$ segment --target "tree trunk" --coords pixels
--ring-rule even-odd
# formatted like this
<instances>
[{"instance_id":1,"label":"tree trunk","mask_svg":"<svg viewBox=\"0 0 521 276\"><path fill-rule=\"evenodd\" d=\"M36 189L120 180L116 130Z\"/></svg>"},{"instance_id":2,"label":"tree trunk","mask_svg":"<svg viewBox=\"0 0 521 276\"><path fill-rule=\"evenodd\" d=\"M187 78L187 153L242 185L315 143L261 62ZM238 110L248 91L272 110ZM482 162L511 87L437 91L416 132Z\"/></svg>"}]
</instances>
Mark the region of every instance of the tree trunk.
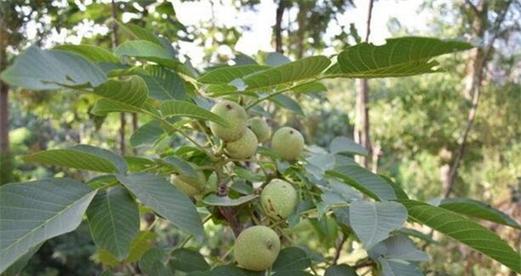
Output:
<instances>
[{"instance_id":1,"label":"tree trunk","mask_svg":"<svg viewBox=\"0 0 521 276\"><path fill-rule=\"evenodd\" d=\"M9 110L8 97L9 88L8 84L0 80L0 185L9 182L11 179L12 170L11 165L10 147L9 140ZM7 45L7 33L1 19L0 20L0 73L7 68L7 55L6 51Z\"/></svg>"},{"instance_id":2,"label":"tree trunk","mask_svg":"<svg viewBox=\"0 0 521 276\"><path fill-rule=\"evenodd\" d=\"M509 0L506 4L501 13L497 16L490 32L491 37L487 45L483 47L474 49L471 58L471 66L467 76L469 81L467 84L465 94L471 96L472 100L472 104L468 114L466 124L461 137L458 142L459 146L445 181L443 182L444 197L449 197L454 188L454 184L458 174L458 169L465 152L468 136L473 126L477 113L479 101L481 93L481 84L483 80L485 68L495 40L501 32L500 28L513 0ZM465 2L471 9L474 14L472 25L476 37L480 42L485 40L488 22L488 1L482 0L476 6L469 1Z\"/></svg>"},{"instance_id":3,"label":"tree trunk","mask_svg":"<svg viewBox=\"0 0 521 276\"><path fill-rule=\"evenodd\" d=\"M369 88L367 79L361 79L357 81L356 113L355 129L355 133L354 138L356 142L360 144L367 149L369 153L367 157L360 157L356 160L363 166L367 168L369 165L369 159L372 155L372 150L370 138L370 132L369 109L368 105L369 97ZM365 42L369 41L370 30L370 26L372 14L373 4L373 0L369 0L368 14L366 24L366 31ZM374 164L373 167L377 167Z\"/></svg>"},{"instance_id":4,"label":"tree trunk","mask_svg":"<svg viewBox=\"0 0 521 276\"><path fill-rule=\"evenodd\" d=\"M276 52L283 53L282 42L282 22L283 16L286 6L286 0L279 0L278 6L276 10L276 20L274 28L275 36L275 48Z\"/></svg>"},{"instance_id":5,"label":"tree trunk","mask_svg":"<svg viewBox=\"0 0 521 276\"><path fill-rule=\"evenodd\" d=\"M481 91L481 84L483 77L483 71L485 64L483 50L480 48L475 48L471 58L472 60L472 65L469 71L470 82L467 86L465 94L472 95L472 104L467 117L467 122L462 135L459 141L459 145L453 163L448 172L448 176L443 178L444 194L445 198L449 196L453 189L461 159L465 152L467 138L474 123L477 112Z\"/></svg>"},{"instance_id":6,"label":"tree trunk","mask_svg":"<svg viewBox=\"0 0 521 276\"><path fill-rule=\"evenodd\" d=\"M118 27L116 22L117 18L117 7L115 1L116 0L111 0L111 16L113 21L112 24L112 32L111 36L112 44L112 48L115 49L118 45ZM123 113L120 113L120 118L119 141L119 149L122 155L124 155L126 151L126 120L125 113L121 112Z\"/></svg>"}]
</instances>

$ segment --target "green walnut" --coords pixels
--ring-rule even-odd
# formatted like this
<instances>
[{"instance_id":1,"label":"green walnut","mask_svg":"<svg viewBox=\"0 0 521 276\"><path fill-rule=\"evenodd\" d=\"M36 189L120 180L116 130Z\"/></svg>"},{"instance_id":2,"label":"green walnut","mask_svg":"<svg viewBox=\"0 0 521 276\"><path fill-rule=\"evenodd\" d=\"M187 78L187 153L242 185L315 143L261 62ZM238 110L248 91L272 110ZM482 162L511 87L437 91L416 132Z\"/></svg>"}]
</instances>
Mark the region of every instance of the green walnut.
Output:
<instances>
[{"instance_id":1,"label":"green walnut","mask_svg":"<svg viewBox=\"0 0 521 276\"><path fill-rule=\"evenodd\" d=\"M179 189L189 196L192 197L199 195L204 192L205 188L206 181L206 177L202 171L198 171L196 176L181 175L181 174L177 175L175 174L171 175L171 182Z\"/></svg>"},{"instance_id":2,"label":"green walnut","mask_svg":"<svg viewBox=\"0 0 521 276\"><path fill-rule=\"evenodd\" d=\"M228 126L221 125L214 122L210 122L210 128L213 134L220 138L224 141L229 142L235 141L242 137L246 129L246 123L248 116L244 108L234 102L226 100L222 100L214 105L211 110L214 113L222 118L228 122Z\"/></svg>"},{"instance_id":3,"label":"green walnut","mask_svg":"<svg viewBox=\"0 0 521 276\"><path fill-rule=\"evenodd\" d=\"M296 189L292 185L285 181L280 179L272 179L269 184L265 186L261 194L261 203L265 213L268 216L275 219L285 219L289 217L294 211L297 205L298 201L298 195Z\"/></svg>"},{"instance_id":4,"label":"green walnut","mask_svg":"<svg viewBox=\"0 0 521 276\"><path fill-rule=\"evenodd\" d=\"M276 131L273 135L272 140L272 146L273 150L279 154L283 159L290 161L298 159L298 158L302 152L304 145L304 139L301 133L295 129L288 127L282 127Z\"/></svg>"},{"instance_id":5,"label":"green walnut","mask_svg":"<svg viewBox=\"0 0 521 276\"><path fill-rule=\"evenodd\" d=\"M248 270L259 271L263 271L271 267L278 255L280 250L280 241L278 235L271 228L264 226L253 226L242 231L235 242L234 255L239 266Z\"/></svg>"},{"instance_id":6,"label":"green walnut","mask_svg":"<svg viewBox=\"0 0 521 276\"><path fill-rule=\"evenodd\" d=\"M262 143L268 140L271 136L271 132L272 132L270 127L265 120L259 117L252 117L254 118L250 118L247 122L247 126L255 133L259 142Z\"/></svg>"},{"instance_id":7,"label":"green walnut","mask_svg":"<svg viewBox=\"0 0 521 276\"><path fill-rule=\"evenodd\" d=\"M239 159L246 159L250 158L255 154L257 149L258 143L257 137L255 135L251 130L247 128L243 136L239 139L235 141L227 143L225 149L228 156L232 158Z\"/></svg>"}]
</instances>

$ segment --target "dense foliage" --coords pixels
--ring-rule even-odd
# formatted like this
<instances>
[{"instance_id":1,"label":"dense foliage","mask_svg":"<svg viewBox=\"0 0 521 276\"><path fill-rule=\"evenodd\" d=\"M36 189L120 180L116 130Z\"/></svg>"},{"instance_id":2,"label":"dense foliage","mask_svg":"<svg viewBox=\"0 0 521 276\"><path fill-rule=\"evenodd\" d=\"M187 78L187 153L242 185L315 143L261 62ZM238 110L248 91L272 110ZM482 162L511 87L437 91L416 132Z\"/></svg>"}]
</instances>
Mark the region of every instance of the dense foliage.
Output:
<instances>
[{"instance_id":1,"label":"dense foliage","mask_svg":"<svg viewBox=\"0 0 521 276\"><path fill-rule=\"evenodd\" d=\"M132 155L120 155L102 147L82 144L36 152L24 157L25 162L72 169L81 172L75 179L60 176L27 182L11 183L0 187L0 234L0 265L0 272L16 273L47 240L74 230L83 222L84 214L96 247L95 261L102 263L107 272L144 273L151 275L257 275L257 271L266 271L267 275L357 275L357 270L367 268L383 275L422 275L420 263L430 258L412 242L420 240L431 244L432 238L416 230L421 224L434 229L499 262L515 272L521 272L520 255L504 240L474 220L483 219L517 229L521 226L507 215L481 202L464 198L450 199L429 203L412 199L396 181L359 166L353 158L357 155L368 155L367 150L346 137L338 136L311 143L303 129L284 124L273 112L275 106L298 113L303 110L294 98L325 91L322 81L332 79L400 77L437 72L439 63L432 58L472 48L467 43L422 37L406 37L390 39L382 46L363 43L346 48L333 57L313 56L291 61L273 53L274 64L243 57L232 65L224 64L209 68L201 73L186 62L182 62L168 40L136 25L120 24L134 39L125 41L112 51L93 45L62 45L49 50L32 46L17 57L13 65L2 73L2 79L13 86L33 90L58 90L95 103L90 110L78 109L75 113L88 113L100 119L119 112L136 113L146 122L134 132L130 140L132 146L140 150ZM339 257L300 241L306 239L309 223L320 233L324 248L333 248L337 239L358 241L362 248L348 248L354 259L351 266L339 262ZM400 114L389 114L389 120Z\"/></svg>"}]
</instances>

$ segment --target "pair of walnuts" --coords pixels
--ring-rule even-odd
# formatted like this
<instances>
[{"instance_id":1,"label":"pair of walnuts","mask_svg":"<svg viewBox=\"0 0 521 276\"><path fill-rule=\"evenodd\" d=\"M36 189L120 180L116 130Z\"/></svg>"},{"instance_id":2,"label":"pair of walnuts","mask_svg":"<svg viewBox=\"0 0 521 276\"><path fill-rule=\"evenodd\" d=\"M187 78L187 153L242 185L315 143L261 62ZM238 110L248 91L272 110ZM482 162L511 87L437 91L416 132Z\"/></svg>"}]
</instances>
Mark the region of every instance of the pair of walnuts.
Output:
<instances>
[{"instance_id":1,"label":"pair of walnuts","mask_svg":"<svg viewBox=\"0 0 521 276\"><path fill-rule=\"evenodd\" d=\"M228 100L224 100L214 105L211 111L228 122L228 126L223 126L213 122L210 123L210 128L213 134L223 140L226 144L226 152L229 157L237 159L247 159L253 156L256 152L258 143L265 143L271 136L271 129L264 119L258 117L254 117L249 119L245 109L236 103ZM273 150L279 154L281 158L289 161L297 159L300 155L304 146L304 140L302 135L295 129L288 127L282 127L276 131L273 135L271 143Z\"/></svg>"},{"instance_id":2,"label":"pair of walnuts","mask_svg":"<svg viewBox=\"0 0 521 276\"><path fill-rule=\"evenodd\" d=\"M289 161L294 161L300 156L304 147L304 139L300 132L290 127L279 128L273 135L270 127L264 119L259 117L250 118L243 107L233 101L223 100L214 105L211 111L222 118L228 123L226 126L212 122L209 124L212 134L218 137L223 141L226 155L235 160L247 160L255 155L259 143L266 143L271 137L271 146L274 152L283 159ZM235 258L239 266L249 270L262 271L272 266L280 251L280 242L278 234L271 228L261 225L257 225L248 228L241 232L236 241L234 251ZM285 220L293 213L298 202L298 194L295 188L289 183L281 179L272 179L262 190L260 200L264 213L273 220ZM172 177L172 182L190 197L198 196L204 193L206 180L203 171L197 171L196 176L176 175Z\"/></svg>"}]
</instances>

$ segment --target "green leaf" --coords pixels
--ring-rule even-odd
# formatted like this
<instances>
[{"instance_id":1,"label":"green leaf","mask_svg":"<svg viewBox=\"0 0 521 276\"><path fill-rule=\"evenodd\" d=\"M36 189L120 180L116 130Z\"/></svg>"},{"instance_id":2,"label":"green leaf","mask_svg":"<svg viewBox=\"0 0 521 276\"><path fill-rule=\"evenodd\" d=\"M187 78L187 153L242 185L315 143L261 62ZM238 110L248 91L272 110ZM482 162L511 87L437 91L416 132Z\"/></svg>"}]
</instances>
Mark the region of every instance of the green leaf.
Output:
<instances>
[{"instance_id":1,"label":"green leaf","mask_svg":"<svg viewBox=\"0 0 521 276\"><path fill-rule=\"evenodd\" d=\"M140 77L135 75L126 80L109 80L95 89L94 93L103 97L116 101L129 105L137 107L143 106L145 102L148 97L148 89L144 80Z\"/></svg>"},{"instance_id":2,"label":"green leaf","mask_svg":"<svg viewBox=\"0 0 521 276\"><path fill-rule=\"evenodd\" d=\"M345 137L340 136L333 139L330 144L329 147L330 152L335 154L340 153L345 153L356 154L366 156L368 155L368 151L361 145L356 143L352 140L346 137Z\"/></svg>"},{"instance_id":3,"label":"green leaf","mask_svg":"<svg viewBox=\"0 0 521 276\"><path fill-rule=\"evenodd\" d=\"M369 256L375 260L378 260L379 258L394 259L406 261L418 262L425 261L429 260L429 256L425 252L418 250L414 244L410 239L403 235L394 235L383 241L379 243L369 250Z\"/></svg>"},{"instance_id":4,"label":"green leaf","mask_svg":"<svg viewBox=\"0 0 521 276\"><path fill-rule=\"evenodd\" d=\"M236 206L241 205L250 201L258 197L257 195L247 195L236 198L230 198L226 196L225 197L221 197L214 194L210 194L203 199L203 203L204 203L211 206Z\"/></svg>"},{"instance_id":5,"label":"green leaf","mask_svg":"<svg viewBox=\"0 0 521 276\"><path fill-rule=\"evenodd\" d=\"M132 241L139 231L139 212L137 204L126 190L119 186L109 188L109 189L96 195L87 211L87 215L92 236L98 248L105 249L114 255L117 259L122 260L128 256L130 246Z\"/></svg>"},{"instance_id":6,"label":"green leaf","mask_svg":"<svg viewBox=\"0 0 521 276\"><path fill-rule=\"evenodd\" d=\"M306 269L311 266L311 260L307 253L303 250L297 247L288 247L281 250L275 262L272 267L272 271L279 273L282 272L288 272L301 271Z\"/></svg>"},{"instance_id":7,"label":"green leaf","mask_svg":"<svg viewBox=\"0 0 521 276\"><path fill-rule=\"evenodd\" d=\"M308 94L309 93L319 93L327 91L327 87L322 83L317 81L318 82L312 82L300 85L292 89L293 92L296 93Z\"/></svg>"},{"instance_id":8,"label":"green leaf","mask_svg":"<svg viewBox=\"0 0 521 276\"><path fill-rule=\"evenodd\" d=\"M68 149L59 149L43 151L30 155L25 156L24 160L28 162L33 162L48 165L53 165L71 168L88 170L102 172L111 173L119 171L124 172L121 167L122 165L118 166L113 160L117 160L117 157L108 157L114 154L109 151L86 145L78 145L80 146L75 146ZM100 154L102 152L105 154Z\"/></svg>"},{"instance_id":9,"label":"green leaf","mask_svg":"<svg viewBox=\"0 0 521 276\"><path fill-rule=\"evenodd\" d=\"M380 202L372 202L360 200L352 203L349 208L349 218L351 227L364 245L364 248L369 249L379 242L387 238L391 232L402 227L407 218L407 209L402 205L400 203L388 201Z\"/></svg>"},{"instance_id":10,"label":"green leaf","mask_svg":"<svg viewBox=\"0 0 521 276\"><path fill-rule=\"evenodd\" d=\"M278 66L284 64L290 63L291 61L288 57L280 53L276 52L271 52L267 54L265 63L271 66Z\"/></svg>"},{"instance_id":11,"label":"green leaf","mask_svg":"<svg viewBox=\"0 0 521 276\"><path fill-rule=\"evenodd\" d=\"M445 54L465 50L472 48L470 44L463 42L451 40L442 40L434 38L420 37L403 37L397 38L387 39L386 44L378 46L368 43L363 43L353 46L347 48L338 55L338 63L341 77L362 78L395 77L411 76L419 74L437 72L434 67L438 65L438 62L430 60L434 57Z\"/></svg>"},{"instance_id":12,"label":"green leaf","mask_svg":"<svg viewBox=\"0 0 521 276\"><path fill-rule=\"evenodd\" d=\"M201 219L195 207L190 198L161 176L144 173L139 173L127 176L121 175L117 176L118 180L124 185L144 204L150 207L156 212L170 221L174 225L182 230L194 235L201 240L204 235Z\"/></svg>"},{"instance_id":13,"label":"green leaf","mask_svg":"<svg viewBox=\"0 0 521 276\"><path fill-rule=\"evenodd\" d=\"M279 106L285 108L298 114L304 116L304 112L298 102L295 101L295 100L288 96L281 94L271 97L270 96L270 100L277 104Z\"/></svg>"},{"instance_id":14,"label":"green leaf","mask_svg":"<svg viewBox=\"0 0 521 276\"><path fill-rule=\"evenodd\" d=\"M344 166L341 166L327 172L331 176L337 177L345 183L352 186L362 192L376 199L385 200L392 200L396 199L396 195L392 186L385 182L385 180L369 171L357 165L348 165Z\"/></svg>"},{"instance_id":15,"label":"green leaf","mask_svg":"<svg viewBox=\"0 0 521 276\"><path fill-rule=\"evenodd\" d=\"M440 207L471 217L482 219L490 221L501 224L510 226L514 228L521 229L521 226L514 220L506 214L494 208L489 205L479 201L467 198L452 198L448 199L444 199L439 206Z\"/></svg>"},{"instance_id":16,"label":"green leaf","mask_svg":"<svg viewBox=\"0 0 521 276\"><path fill-rule=\"evenodd\" d=\"M171 59L169 52L160 45L146 40L130 40L132 41L127 41L123 43L114 50L115 54L119 56L126 56L142 58L150 58Z\"/></svg>"},{"instance_id":17,"label":"green leaf","mask_svg":"<svg viewBox=\"0 0 521 276\"><path fill-rule=\"evenodd\" d=\"M129 35L130 35L132 39L145 40L156 44L161 45L161 43L158 37L152 32L147 29L131 23L123 23L119 21L116 21L120 29L122 30Z\"/></svg>"},{"instance_id":18,"label":"green leaf","mask_svg":"<svg viewBox=\"0 0 521 276\"><path fill-rule=\"evenodd\" d=\"M72 231L78 227L81 222L85 210L96 193L84 184L71 179L50 179L30 182L6 184L0 187L0 234L0 274L12 264L37 245L49 239Z\"/></svg>"},{"instance_id":19,"label":"green leaf","mask_svg":"<svg viewBox=\"0 0 521 276\"><path fill-rule=\"evenodd\" d=\"M86 44L78 45L74 45L70 44L68 45L61 45L56 47L55 49L74 53L78 54L94 63L119 63L119 59L111 52L104 48L98 46L92 45L84 45Z\"/></svg>"},{"instance_id":20,"label":"green leaf","mask_svg":"<svg viewBox=\"0 0 521 276\"><path fill-rule=\"evenodd\" d=\"M175 72L167 68L160 66L154 65L150 65L145 67L145 72L148 74L139 74L145 81L148 87L150 97L160 100L167 100L174 99L181 100L185 99L186 95L186 88L183 79Z\"/></svg>"},{"instance_id":21,"label":"green leaf","mask_svg":"<svg viewBox=\"0 0 521 276\"><path fill-rule=\"evenodd\" d=\"M13 65L9 66L1 75L2 79L9 84L14 86L21 87L33 90L48 90L59 89L65 87L70 87L89 86L94 87L99 85L106 80L106 75L99 67L91 63L81 56L76 54L58 50L42 50L34 46L30 46L27 50L17 57Z\"/></svg>"},{"instance_id":22,"label":"green leaf","mask_svg":"<svg viewBox=\"0 0 521 276\"><path fill-rule=\"evenodd\" d=\"M381 267L381 272L382 276L422 276L424 275L419 268L417 264L400 260L381 258L377 260Z\"/></svg>"},{"instance_id":23,"label":"green leaf","mask_svg":"<svg viewBox=\"0 0 521 276\"><path fill-rule=\"evenodd\" d=\"M133 147L137 147L147 145L153 145L165 132L161 126L160 121L154 120L144 124L135 131L130 138L130 142Z\"/></svg>"},{"instance_id":24,"label":"green leaf","mask_svg":"<svg viewBox=\"0 0 521 276\"><path fill-rule=\"evenodd\" d=\"M146 231L142 231L138 233L138 234L131 243L128 256L127 261L132 262L137 262L148 250L152 248L156 235L154 232Z\"/></svg>"},{"instance_id":25,"label":"green leaf","mask_svg":"<svg viewBox=\"0 0 521 276\"><path fill-rule=\"evenodd\" d=\"M42 244L38 244L32 248L15 262L6 270L2 273L0 273L1 276L17 276L22 275L21 273L35 253L39 250Z\"/></svg>"},{"instance_id":26,"label":"green leaf","mask_svg":"<svg viewBox=\"0 0 521 276\"><path fill-rule=\"evenodd\" d=\"M163 116L189 117L195 119L209 120L222 125L228 125L227 121L212 112L198 106L192 103L184 101L170 100L171 101L166 101L161 104L160 109Z\"/></svg>"},{"instance_id":27,"label":"green leaf","mask_svg":"<svg viewBox=\"0 0 521 276\"><path fill-rule=\"evenodd\" d=\"M183 248L174 250L171 254L170 262L169 264L172 270L187 272L201 271L205 271L210 269L209 265L201 254L197 251L191 249Z\"/></svg>"},{"instance_id":28,"label":"green leaf","mask_svg":"<svg viewBox=\"0 0 521 276\"><path fill-rule=\"evenodd\" d=\"M343 265L333 265L327 268L325 272L324 276L358 276L355 269L345 264L341 264Z\"/></svg>"},{"instance_id":29,"label":"green leaf","mask_svg":"<svg viewBox=\"0 0 521 276\"><path fill-rule=\"evenodd\" d=\"M128 169L126 161L119 155L114 153L111 151L101 148L83 144L82 144L71 147L70 149L83 152L86 153L92 154L110 161L111 162L116 166L118 172L123 173L125 173Z\"/></svg>"},{"instance_id":30,"label":"green leaf","mask_svg":"<svg viewBox=\"0 0 521 276\"><path fill-rule=\"evenodd\" d=\"M242 79L246 85L248 90L264 88L277 85L286 84L313 77L321 73L330 64L330 60L324 56L313 56L275 67L261 71L246 76Z\"/></svg>"},{"instance_id":31,"label":"green leaf","mask_svg":"<svg viewBox=\"0 0 521 276\"><path fill-rule=\"evenodd\" d=\"M143 109L143 108L138 107L127 104L118 101L102 98L97 101L93 107L90 112L91 113L97 116L106 116L108 113L117 112L142 113L144 110L148 110L148 108Z\"/></svg>"},{"instance_id":32,"label":"green leaf","mask_svg":"<svg viewBox=\"0 0 521 276\"><path fill-rule=\"evenodd\" d=\"M202 83L213 84L226 84L236 79L241 78L252 73L263 70L270 67L256 64L246 64L248 65L225 66L212 70L206 73L199 77L198 81Z\"/></svg>"},{"instance_id":33,"label":"green leaf","mask_svg":"<svg viewBox=\"0 0 521 276\"><path fill-rule=\"evenodd\" d=\"M401 200L402 204L405 205L408 210L409 217L438 231L449 236L458 241L465 244L478 251L494 259L510 268L517 273L521 273L521 255L513 250L509 245L494 233L482 226L470 220L459 214L443 208L412 200Z\"/></svg>"},{"instance_id":34,"label":"green leaf","mask_svg":"<svg viewBox=\"0 0 521 276\"><path fill-rule=\"evenodd\" d=\"M139 262L139 267L146 275L155 276L169 276L173 275L173 274L166 265L166 260L168 256L167 252L163 250L157 248L153 248L147 252L142 258Z\"/></svg>"}]
</instances>

